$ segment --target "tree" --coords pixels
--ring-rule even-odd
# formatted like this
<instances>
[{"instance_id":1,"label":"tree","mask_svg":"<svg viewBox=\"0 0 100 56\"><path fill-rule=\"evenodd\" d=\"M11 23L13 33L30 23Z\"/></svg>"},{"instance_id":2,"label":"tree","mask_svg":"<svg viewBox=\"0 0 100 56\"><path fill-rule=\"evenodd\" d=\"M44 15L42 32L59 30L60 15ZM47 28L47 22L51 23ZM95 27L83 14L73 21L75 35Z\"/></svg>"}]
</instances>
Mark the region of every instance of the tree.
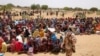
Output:
<instances>
[{"instance_id":1,"label":"tree","mask_svg":"<svg viewBox=\"0 0 100 56\"><path fill-rule=\"evenodd\" d=\"M5 11L9 11L13 8L11 7L14 7L14 5L9 3L10 4L2 5L0 9L1 10Z\"/></svg>"},{"instance_id":2,"label":"tree","mask_svg":"<svg viewBox=\"0 0 100 56\"><path fill-rule=\"evenodd\" d=\"M1 6L0 10L5 11L6 11L10 9L12 8L10 8L5 5L4 5L2 6Z\"/></svg>"},{"instance_id":3,"label":"tree","mask_svg":"<svg viewBox=\"0 0 100 56\"><path fill-rule=\"evenodd\" d=\"M90 8L90 11L98 11L98 8L94 7Z\"/></svg>"},{"instance_id":4,"label":"tree","mask_svg":"<svg viewBox=\"0 0 100 56\"><path fill-rule=\"evenodd\" d=\"M63 10L73 10L73 8L69 7L64 7Z\"/></svg>"},{"instance_id":5,"label":"tree","mask_svg":"<svg viewBox=\"0 0 100 56\"><path fill-rule=\"evenodd\" d=\"M6 7L3 5L0 7L0 10L5 10Z\"/></svg>"},{"instance_id":6,"label":"tree","mask_svg":"<svg viewBox=\"0 0 100 56\"><path fill-rule=\"evenodd\" d=\"M75 8L74 9L74 10L81 11L84 9L77 7Z\"/></svg>"},{"instance_id":7,"label":"tree","mask_svg":"<svg viewBox=\"0 0 100 56\"><path fill-rule=\"evenodd\" d=\"M9 3L6 5L10 7L15 7L13 4Z\"/></svg>"},{"instance_id":8,"label":"tree","mask_svg":"<svg viewBox=\"0 0 100 56\"><path fill-rule=\"evenodd\" d=\"M1 4L0 6L2 6Z\"/></svg>"},{"instance_id":9,"label":"tree","mask_svg":"<svg viewBox=\"0 0 100 56\"><path fill-rule=\"evenodd\" d=\"M41 10L38 10L41 8L39 4L36 4L37 13L40 13L40 17L41 15Z\"/></svg>"},{"instance_id":10,"label":"tree","mask_svg":"<svg viewBox=\"0 0 100 56\"><path fill-rule=\"evenodd\" d=\"M3 17L4 19L6 14L10 20L11 19L11 15L10 17L11 13L10 11L13 9L11 8L15 6L14 5L10 3L9 4L3 5L1 6L0 10L4 11L3 12Z\"/></svg>"},{"instance_id":11,"label":"tree","mask_svg":"<svg viewBox=\"0 0 100 56\"><path fill-rule=\"evenodd\" d=\"M20 8L22 7L18 5L15 7Z\"/></svg>"},{"instance_id":12,"label":"tree","mask_svg":"<svg viewBox=\"0 0 100 56\"><path fill-rule=\"evenodd\" d=\"M48 5L43 5L42 4L41 9L47 10L48 9Z\"/></svg>"},{"instance_id":13,"label":"tree","mask_svg":"<svg viewBox=\"0 0 100 56\"><path fill-rule=\"evenodd\" d=\"M40 5L38 4L34 6L36 6L36 9L40 9Z\"/></svg>"},{"instance_id":14,"label":"tree","mask_svg":"<svg viewBox=\"0 0 100 56\"><path fill-rule=\"evenodd\" d=\"M31 7L31 9L35 10L36 9L36 5L34 4L32 4Z\"/></svg>"}]
</instances>

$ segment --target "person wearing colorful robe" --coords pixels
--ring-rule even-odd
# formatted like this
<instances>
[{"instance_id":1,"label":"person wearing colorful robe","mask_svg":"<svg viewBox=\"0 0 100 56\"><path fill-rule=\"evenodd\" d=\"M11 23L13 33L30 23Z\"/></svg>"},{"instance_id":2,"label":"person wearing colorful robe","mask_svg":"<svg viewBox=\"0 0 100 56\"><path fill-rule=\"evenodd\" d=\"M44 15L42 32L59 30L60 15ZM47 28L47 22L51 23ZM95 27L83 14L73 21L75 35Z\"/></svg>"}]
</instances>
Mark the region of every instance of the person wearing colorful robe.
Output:
<instances>
[{"instance_id":1,"label":"person wearing colorful robe","mask_svg":"<svg viewBox=\"0 0 100 56\"><path fill-rule=\"evenodd\" d=\"M44 37L44 33L45 33L43 29L41 28L39 28L39 33L40 37Z\"/></svg>"},{"instance_id":2,"label":"person wearing colorful robe","mask_svg":"<svg viewBox=\"0 0 100 56\"><path fill-rule=\"evenodd\" d=\"M0 51L1 53L2 45L3 41L4 41L2 37L0 35Z\"/></svg>"},{"instance_id":3,"label":"person wearing colorful robe","mask_svg":"<svg viewBox=\"0 0 100 56\"><path fill-rule=\"evenodd\" d=\"M66 55L67 56L72 56L72 53L76 52L75 51L75 47L76 39L72 33L70 32L68 32L65 37L64 40L63 44L65 49Z\"/></svg>"},{"instance_id":4,"label":"person wearing colorful robe","mask_svg":"<svg viewBox=\"0 0 100 56\"><path fill-rule=\"evenodd\" d=\"M23 44L22 43L18 41L18 40L17 38L15 45L15 51L18 52L22 51L23 47Z\"/></svg>"},{"instance_id":5,"label":"person wearing colorful robe","mask_svg":"<svg viewBox=\"0 0 100 56\"><path fill-rule=\"evenodd\" d=\"M28 56L33 56L33 48L32 44L30 44L28 50Z\"/></svg>"},{"instance_id":6,"label":"person wearing colorful robe","mask_svg":"<svg viewBox=\"0 0 100 56\"><path fill-rule=\"evenodd\" d=\"M7 46L6 42L3 41L2 43L2 47L1 52L3 53L7 52Z\"/></svg>"},{"instance_id":7,"label":"person wearing colorful robe","mask_svg":"<svg viewBox=\"0 0 100 56\"><path fill-rule=\"evenodd\" d=\"M39 30L37 28L32 35L32 37L36 38L39 34Z\"/></svg>"}]
</instances>

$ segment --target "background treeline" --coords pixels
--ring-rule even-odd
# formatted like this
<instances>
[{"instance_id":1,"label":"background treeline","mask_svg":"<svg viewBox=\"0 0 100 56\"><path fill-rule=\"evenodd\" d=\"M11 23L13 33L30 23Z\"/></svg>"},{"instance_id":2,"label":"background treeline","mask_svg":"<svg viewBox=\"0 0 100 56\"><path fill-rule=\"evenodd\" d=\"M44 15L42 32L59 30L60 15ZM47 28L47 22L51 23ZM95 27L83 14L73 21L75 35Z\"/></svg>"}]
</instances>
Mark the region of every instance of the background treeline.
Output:
<instances>
[{"instance_id":1,"label":"background treeline","mask_svg":"<svg viewBox=\"0 0 100 56\"><path fill-rule=\"evenodd\" d=\"M21 8L31 8L29 9L36 10L36 9L39 10L40 9L44 10L51 9L55 9L53 8L51 8L47 5L34 4L33 4L29 6L23 6L23 7L18 5L16 6L13 4L10 3L5 5L0 5L0 10L10 10L14 7ZM74 8L68 7L67 6L63 8L55 8L57 9L65 10L70 11L70 10L75 11L100 11L100 9L96 8L97 7L93 7L89 9L88 9L77 7Z\"/></svg>"}]
</instances>

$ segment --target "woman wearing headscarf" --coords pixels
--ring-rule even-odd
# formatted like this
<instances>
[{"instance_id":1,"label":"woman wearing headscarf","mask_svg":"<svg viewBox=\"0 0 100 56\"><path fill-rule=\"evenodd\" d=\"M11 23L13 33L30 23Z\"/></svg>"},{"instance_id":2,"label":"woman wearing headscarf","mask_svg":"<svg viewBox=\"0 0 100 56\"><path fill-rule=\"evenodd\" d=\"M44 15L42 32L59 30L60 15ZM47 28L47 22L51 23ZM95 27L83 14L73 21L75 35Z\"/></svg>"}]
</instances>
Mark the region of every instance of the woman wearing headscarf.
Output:
<instances>
[{"instance_id":1,"label":"woman wearing headscarf","mask_svg":"<svg viewBox=\"0 0 100 56\"><path fill-rule=\"evenodd\" d=\"M4 41L2 37L0 35L0 51L1 53L2 45L3 41Z\"/></svg>"},{"instance_id":2,"label":"woman wearing headscarf","mask_svg":"<svg viewBox=\"0 0 100 56\"><path fill-rule=\"evenodd\" d=\"M5 53L7 50L7 46L6 42L3 41L2 43L2 47L1 52Z\"/></svg>"},{"instance_id":3,"label":"woman wearing headscarf","mask_svg":"<svg viewBox=\"0 0 100 56\"><path fill-rule=\"evenodd\" d=\"M33 31L32 37L36 37L35 38L39 35L39 30L37 29L35 29L34 33Z\"/></svg>"},{"instance_id":4,"label":"woman wearing headscarf","mask_svg":"<svg viewBox=\"0 0 100 56\"><path fill-rule=\"evenodd\" d=\"M40 37L44 37L44 33L46 32L44 32L42 24L40 24L39 27L39 33Z\"/></svg>"},{"instance_id":5,"label":"woman wearing headscarf","mask_svg":"<svg viewBox=\"0 0 100 56\"><path fill-rule=\"evenodd\" d=\"M10 51L13 52L15 52L15 49L16 39L13 38L11 41L10 47Z\"/></svg>"}]
</instances>

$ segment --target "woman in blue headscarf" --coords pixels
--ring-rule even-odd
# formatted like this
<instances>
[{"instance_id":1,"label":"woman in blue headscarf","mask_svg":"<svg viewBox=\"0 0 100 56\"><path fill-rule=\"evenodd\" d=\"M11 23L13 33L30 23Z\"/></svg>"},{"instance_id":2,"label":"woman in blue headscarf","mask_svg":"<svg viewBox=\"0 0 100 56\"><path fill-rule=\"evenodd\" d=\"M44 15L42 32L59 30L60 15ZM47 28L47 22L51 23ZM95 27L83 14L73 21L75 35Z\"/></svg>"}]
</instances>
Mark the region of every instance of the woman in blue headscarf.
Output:
<instances>
[{"instance_id":1,"label":"woman in blue headscarf","mask_svg":"<svg viewBox=\"0 0 100 56\"><path fill-rule=\"evenodd\" d=\"M54 44L57 40L57 38L55 34L56 33L52 33L51 38L51 39Z\"/></svg>"}]
</instances>

